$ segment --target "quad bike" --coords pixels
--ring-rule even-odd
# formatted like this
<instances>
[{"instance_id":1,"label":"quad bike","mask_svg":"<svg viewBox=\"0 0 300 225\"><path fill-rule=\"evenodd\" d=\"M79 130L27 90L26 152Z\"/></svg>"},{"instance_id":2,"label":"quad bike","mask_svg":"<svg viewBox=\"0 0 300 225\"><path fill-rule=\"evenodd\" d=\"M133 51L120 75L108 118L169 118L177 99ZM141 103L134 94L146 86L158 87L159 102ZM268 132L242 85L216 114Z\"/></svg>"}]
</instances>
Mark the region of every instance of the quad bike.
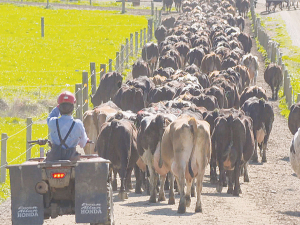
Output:
<instances>
[{"instance_id":1,"label":"quad bike","mask_svg":"<svg viewBox=\"0 0 300 225\"><path fill-rule=\"evenodd\" d=\"M28 224L33 225L43 224L44 219L55 218L60 215L75 215L76 223L90 223L91 225L108 224L114 224L112 191L111 184L108 178L110 161L102 158L97 155L81 155L79 161L60 160L56 161L44 161L45 157L28 159L25 163L18 165L11 165L7 166L10 172L12 223L14 225ZM36 144L47 143L52 144L46 139L33 141L29 141L29 143Z\"/></svg>"}]
</instances>

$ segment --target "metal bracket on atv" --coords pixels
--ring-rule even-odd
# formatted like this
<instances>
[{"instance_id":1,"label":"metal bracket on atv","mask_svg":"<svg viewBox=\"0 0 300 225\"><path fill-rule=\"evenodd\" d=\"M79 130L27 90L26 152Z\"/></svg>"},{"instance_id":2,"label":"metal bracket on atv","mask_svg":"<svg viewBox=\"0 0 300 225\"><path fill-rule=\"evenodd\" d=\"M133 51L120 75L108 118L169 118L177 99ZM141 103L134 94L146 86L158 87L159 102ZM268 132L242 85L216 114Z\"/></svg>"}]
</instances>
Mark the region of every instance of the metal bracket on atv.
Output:
<instances>
[{"instance_id":1,"label":"metal bracket on atv","mask_svg":"<svg viewBox=\"0 0 300 225\"><path fill-rule=\"evenodd\" d=\"M12 224L43 224L43 220L50 217L54 218L60 215L75 214L76 222L79 223L105 224L110 223L112 216L112 207L111 194L108 188L108 179L109 165L110 161L94 155L82 157L80 161L74 162L67 160L48 162L41 162L40 159L33 159L22 164L6 166L10 171L11 194Z\"/></svg>"}]
</instances>

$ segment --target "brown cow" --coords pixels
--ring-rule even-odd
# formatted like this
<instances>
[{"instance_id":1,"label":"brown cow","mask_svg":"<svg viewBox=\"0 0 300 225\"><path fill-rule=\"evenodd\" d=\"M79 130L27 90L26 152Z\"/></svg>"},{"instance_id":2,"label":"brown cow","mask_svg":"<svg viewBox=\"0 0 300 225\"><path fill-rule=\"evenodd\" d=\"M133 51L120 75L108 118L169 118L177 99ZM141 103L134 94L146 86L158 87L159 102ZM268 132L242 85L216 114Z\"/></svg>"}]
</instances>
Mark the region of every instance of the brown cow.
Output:
<instances>
[{"instance_id":1,"label":"brown cow","mask_svg":"<svg viewBox=\"0 0 300 225\"><path fill-rule=\"evenodd\" d=\"M213 71L216 70L221 70L221 60L220 56L214 53L210 53L210 54L205 55L202 60L201 65L201 71L204 73L208 74Z\"/></svg>"},{"instance_id":2,"label":"brown cow","mask_svg":"<svg viewBox=\"0 0 300 225\"><path fill-rule=\"evenodd\" d=\"M264 78L265 82L269 85L272 91L272 100L277 100L278 98L278 92L281 85L282 85L283 77L281 69L281 67L272 63L270 64L269 64L264 73Z\"/></svg>"},{"instance_id":3,"label":"brown cow","mask_svg":"<svg viewBox=\"0 0 300 225\"><path fill-rule=\"evenodd\" d=\"M197 178L196 188L197 186L197 201L196 203L195 212L202 212L201 198L202 184L206 166L209 162L211 149L210 130L209 124L205 121L197 120L193 117L184 114L169 125L165 130L162 140L161 149L157 149L154 157L155 169L161 176L160 198L164 200L164 188L163 188L166 175L170 170L174 176L179 186L180 200L178 208L178 213L186 213L186 207L189 207L191 202L191 188L194 178ZM171 175L169 202L169 204L175 204L173 185L173 176ZM187 187L186 192L184 191L185 183Z\"/></svg>"},{"instance_id":4,"label":"brown cow","mask_svg":"<svg viewBox=\"0 0 300 225\"><path fill-rule=\"evenodd\" d=\"M96 142L102 124L106 122L107 118L117 113L120 109L111 101L108 102L100 105L92 110L89 110L84 113L83 118L83 122L87 135L90 139L92 141ZM84 151L86 155L89 154L93 154L94 152L94 145L87 145L84 147Z\"/></svg>"},{"instance_id":5,"label":"brown cow","mask_svg":"<svg viewBox=\"0 0 300 225\"><path fill-rule=\"evenodd\" d=\"M242 106L246 100L248 100L250 98L255 96L256 97L259 99L263 98L263 99L267 100L266 90L261 87L256 86L252 86L250 87L246 87L242 93L241 92L240 101L240 106Z\"/></svg>"},{"instance_id":6,"label":"brown cow","mask_svg":"<svg viewBox=\"0 0 300 225\"><path fill-rule=\"evenodd\" d=\"M107 102L114 97L115 94L121 86L122 84L122 74L117 72L108 72L110 73L106 73L101 79L100 84L95 94L91 97L91 101L94 107L95 107L103 103Z\"/></svg>"},{"instance_id":7,"label":"brown cow","mask_svg":"<svg viewBox=\"0 0 300 225\"><path fill-rule=\"evenodd\" d=\"M138 78L140 76L145 76L150 77L151 71L150 73L150 68L146 62L142 60L139 60L135 62L132 66L132 75L133 79Z\"/></svg>"}]
</instances>

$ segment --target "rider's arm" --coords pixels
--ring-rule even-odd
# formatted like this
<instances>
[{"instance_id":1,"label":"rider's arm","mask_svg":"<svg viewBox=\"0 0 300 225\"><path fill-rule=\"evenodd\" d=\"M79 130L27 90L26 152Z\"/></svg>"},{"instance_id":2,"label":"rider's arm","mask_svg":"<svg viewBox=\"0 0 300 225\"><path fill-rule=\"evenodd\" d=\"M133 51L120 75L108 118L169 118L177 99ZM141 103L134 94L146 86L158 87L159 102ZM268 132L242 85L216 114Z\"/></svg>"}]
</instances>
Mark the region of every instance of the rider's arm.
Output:
<instances>
[{"instance_id":1,"label":"rider's arm","mask_svg":"<svg viewBox=\"0 0 300 225\"><path fill-rule=\"evenodd\" d=\"M86 144L88 139L87 136L86 131L85 133L85 129L82 122L79 120L77 120L80 128L81 135L80 139L78 143L79 146L83 148L83 146L84 148Z\"/></svg>"},{"instance_id":2,"label":"rider's arm","mask_svg":"<svg viewBox=\"0 0 300 225\"><path fill-rule=\"evenodd\" d=\"M47 119L47 125L48 123L48 126L50 121L55 119L59 117L60 114L59 109L58 107L55 107L50 113Z\"/></svg>"}]
</instances>

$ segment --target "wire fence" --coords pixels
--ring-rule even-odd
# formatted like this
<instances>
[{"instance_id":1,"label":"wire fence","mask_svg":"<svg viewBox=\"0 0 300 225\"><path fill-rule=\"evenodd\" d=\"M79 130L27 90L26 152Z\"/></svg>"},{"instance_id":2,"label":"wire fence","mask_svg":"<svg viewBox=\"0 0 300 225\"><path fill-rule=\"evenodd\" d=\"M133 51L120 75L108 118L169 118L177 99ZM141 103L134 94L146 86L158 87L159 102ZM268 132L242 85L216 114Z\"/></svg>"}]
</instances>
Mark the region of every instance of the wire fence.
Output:
<instances>
[{"instance_id":1,"label":"wire fence","mask_svg":"<svg viewBox=\"0 0 300 225\"><path fill-rule=\"evenodd\" d=\"M108 64L100 64L100 72L96 71L95 63L90 63L90 73L86 72L87 71L82 72L82 83L75 84L75 94L77 101L73 115L74 117L82 120L82 115L88 110L89 100L88 102L89 95L95 94L97 85L97 75L99 78L99 84L101 79L106 72L113 72L113 66L115 71L122 73L129 67L130 59L138 56L145 43L151 41L153 37L154 31L161 23L161 11L154 16L154 8L153 11L152 16L148 21L148 27L142 30L130 34L130 38L126 38L125 44L121 44L119 52L116 52L116 57L113 59L109 59ZM28 144L32 136L32 124L33 126L32 118L27 118L27 124L24 128L9 136L5 133L2 133L1 138L1 159L0 172L1 170L0 182L6 182L6 166L17 161L26 154L26 161L31 157L31 150L32 146ZM7 161L7 140L19 135L26 130L26 150L8 162ZM48 85L44 86L27 86L18 87L10 85L5 88L35 88L39 89L46 87L50 88L53 87ZM68 83L64 85L56 85L62 87L69 86ZM46 71L33 71L36 72L48 72ZM49 107L49 111L51 111L53 107ZM53 73L58 71L49 71ZM48 138L47 134L44 138ZM24 71L27 72L34 72L32 71Z\"/></svg>"}]
</instances>

